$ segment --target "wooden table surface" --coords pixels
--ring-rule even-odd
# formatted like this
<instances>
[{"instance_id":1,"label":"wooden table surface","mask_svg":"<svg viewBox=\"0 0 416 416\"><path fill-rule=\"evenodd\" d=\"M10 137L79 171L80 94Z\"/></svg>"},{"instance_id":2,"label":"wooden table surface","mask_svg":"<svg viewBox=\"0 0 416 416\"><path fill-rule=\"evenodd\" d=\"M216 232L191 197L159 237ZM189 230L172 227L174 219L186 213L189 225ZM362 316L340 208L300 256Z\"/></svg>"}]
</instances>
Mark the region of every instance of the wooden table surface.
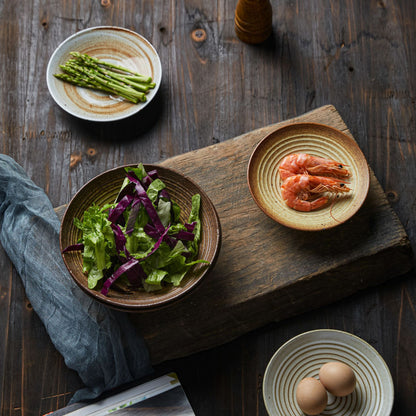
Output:
<instances>
[{"instance_id":1,"label":"wooden table surface","mask_svg":"<svg viewBox=\"0 0 416 416\"><path fill-rule=\"evenodd\" d=\"M248 45L237 39L234 30L235 0L149 1L50 1L28 0L23 2L0 1L0 60L2 79L0 90L0 151L13 157L48 194L54 206L65 204L86 181L109 168L139 161L154 163L244 134L249 131L288 119L327 104L334 105L360 146L408 235L413 249L416 245L416 84L416 3L412 0L383 0L338 2L329 0L289 1L273 2L273 34L263 45ZM332 304L278 323L271 323L219 347L157 365L157 370L177 371L197 415L266 415L261 385L266 366L273 353L291 337L312 329L323 328L341 329L359 336L376 348L389 366L394 381L395 401L392 415L413 415L416 407L416 274L412 272ZM162 85L156 98L140 116L111 124L87 123L68 115L54 103L47 89L45 73L49 58L60 42L81 29L101 25L122 26L136 31L148 39L158 51L163 69ZM2 248L0 252L0 414L5 415L40 415L64 406L82 384L77 375L66 367L60 354L54 349L42 323L27 301L20 279Z\"/></svg>"}]
</instances>

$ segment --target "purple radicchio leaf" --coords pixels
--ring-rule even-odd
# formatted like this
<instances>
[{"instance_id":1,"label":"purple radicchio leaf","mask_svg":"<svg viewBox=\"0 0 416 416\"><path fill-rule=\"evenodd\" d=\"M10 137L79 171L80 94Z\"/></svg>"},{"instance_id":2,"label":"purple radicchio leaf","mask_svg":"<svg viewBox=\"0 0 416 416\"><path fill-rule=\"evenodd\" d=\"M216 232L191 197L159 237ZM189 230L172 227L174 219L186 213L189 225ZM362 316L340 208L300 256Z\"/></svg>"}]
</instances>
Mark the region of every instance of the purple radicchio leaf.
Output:
<instances>
[{"instance_id":1,"label":"purple radicchio leaf","mask_svg":"<svg viewBox=\"0 0 416 416\"><path fill-rule=\"evenodd\" d=\"M195 235L191 232L181 230L177 233L172 235L172 237L174 237L180 240L185 241L193 241L195 237Z\"/></svg>"},{"instance_id":2,"label":"purple radicchio leaf","mask_svg":"<svg viewBox=\"0 0 416 416\"><path fill-rule=\"evenodd\" d=\"M122 274L131 269L135 267L139 262L140 261L134 258L132 258L122 265L105 281L101 290L101 293L106 296L108 295L109 290L111 286Z\"/></svg>"},{"instance_id":3,"label":"purple radicchio leaf","mask_svg":"<svg viewBox=\"0 0 416 416\"><path fill-rule=\"evenodd\" d=\"M127 194L120 200L114 208L110 209L108 219L110 221L115 224L119 218L126 209L129 206L133 199L133 195L129 194Z\"/></svg>"},{"instance_id":4,"label":"purple radicchio leaf","mask_svg":"<svg viewBox=\"0 0 416 416\"><path fill-rule=\"evenodd\" d=\"M116 248L119 253L124 252L127 257L128 253L125 246L126 242L126 238L123 233L119 225L111 223L111 227L113 231L115 239Z\"/></svg>"},{"instance_id":5,"label":"purple radicchio leaf","mask_svg":"<svg viewBox=\"0 0 416 416\"><path fill-rule=\"evenodd\" d=\"M187 231L192 232L193 232L196 225L196 221L195 221L191 223L185 223L184 225L187 230Z\"/></svg>"},{"instance_id":6,"label":"purple radicchio leaf","mask_svg":"<svg viewBox=\"0 0 416 416\"><path fill-rule=\"evenodd\" d=\"M141 203L139 198L135 198L132 203L131 208L127 222L126 228L126 232L127 234L131 234L133 232L137 217L140 209Z\"/></svg>"},{"instance_id":7,"label":"purple radicchio leaf","mask_svg":"<svg viewBox=\"0 0 416 416\"><path fill-rule=\"evenodd\" d=\"M128 179L134 183L135 182L137 195L140 199L146 210L153 224L159 233L163 233L165 229L160 219L152 202L149 198L147 194L140 181L134 176L129 173L127 175Z\"/></svg>"},{"instance_id":8,"label":"purple radicchio leaf","mask_svg":"<svg viewBox=\"0 0 416 416\"><path fill-rule=\"evenodd\" d=\"M142 261L152 255L159 247L165 237L168 233L169 227L167 227L162 234L149 253L143 258L139 260L132 257L128 261L123 264L104 282L103 287L101 291L102 294L107 295L110 287L123 273L127 273L131 270L135 268L140 261Z\"/></svg>"}]
</instances>

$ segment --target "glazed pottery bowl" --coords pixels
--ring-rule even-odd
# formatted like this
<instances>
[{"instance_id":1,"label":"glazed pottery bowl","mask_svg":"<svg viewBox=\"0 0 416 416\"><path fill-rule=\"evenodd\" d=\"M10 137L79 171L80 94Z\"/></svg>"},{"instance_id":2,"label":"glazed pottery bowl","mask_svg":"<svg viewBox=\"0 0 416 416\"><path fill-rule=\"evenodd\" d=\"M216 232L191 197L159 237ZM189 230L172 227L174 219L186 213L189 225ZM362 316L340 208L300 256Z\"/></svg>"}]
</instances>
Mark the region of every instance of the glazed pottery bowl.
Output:
<instances>
[{"instance_id":1,"label":"glazed pottery bowl","mask_svg":"<svg viewBox=\"0 0 416 416\"><path fill-rule=\"evenodd\" d=\"M79 31L62 42L53 53L48 63L46 76L48 89L55 102L64 110L70 114L81 119L98 122L114 121L123 119L137 113L147 106L156 95L161 83L162 73L161 63L158 55L151 43L138 33L124 28L108 26L100 26ZM62 72L59 66L66 63L71 57L70 53L74 51L83 53L110 63L122 66L143 75L152 77L156 87L148 91L146 101L135 104L116 96L106 93L76 86L55 78L54 74Z\"/></svg>"},{"instance_id":2,"label":"glazed pottery bowl","mask_svg":"<svg viewBox=\"0 0 416 416\"><path fill-rule=\"evenodd\" d=\"M250 158L247 173L248 184L252 197L261 210L272 219L285 226L301 230L314 231L328 229L343 223L348 220L359 210L366 198L370 184L369 168L365 157L356 142L349 136L341 131L325 125L314 123L295 123L275 130L262 139L255 148ZM288 206L283 199L281 191L282 179L279 172L279 167L282 161L287 155L304 153L314 156L334 160L346 165L350 173L346 181L351 191L344 194L338 194L323 207L314 211L304 212L298 211Z\"/></svg>"},{"instance_id":3,"label":"glazed pottery bowl","mask_svg":"<svg viewBox=\"0 0 416 416\"><path fill-rule=\"evenodd\" d=\"M356 377L356 383L355 390L349 395L342 397L336 397L328 393L328 403L321 415L352 416L390 416L394 399L394 389L391 374L384 360L374 348L362 339L352 334L338 330L322 329L307 332L299 335L288 341L279 348L268 363L263 380L263 395L265 406L270 416L304 416L296 401L296 388L300 381L307 377L318 378L320 367L327 362L336 361L343 362L352 368Z\"/></svg>"},{"instance_id":4,"label":"glazed pottery bowl","mask_svg":"<svg viewBox=\"0 0 416 416\"><path fill-rule=\"evenodd\" d=\"M131 290L128 285L113 285L107 295L102 294L99 290L88 288L87 276L82 272L82 251L71 251L62 254L65 263L72 277L82 290L98 301L116 309L134 312L165 306L170 303L181 299L199 284L215 264L220 249L221 237L221 229L219 219L215 208L208 196L198 185L189 178L174 170L156 165L144 165L147 172L156 169L159 177L165 184L171 199L181 207L181 222L187 221L191 208L191 199L194 194L199 193L201 197L200 215L201 223L201 237L197 259L207 260L209 265L202 263L194 265L185 276L179 286L167 285L160 290L151 292L147 292L142 289ZM100 206L116 201L124 179L126 166L121 166L102 173L85 184L75 195L67 206L61 225L60 236L60 246L62 251L67 247L77 243L82 233L74 224L74 218L81 219L85 211L93 204ZM133 167L138 165L127 165Z\"/></svg>"}]
</instances>

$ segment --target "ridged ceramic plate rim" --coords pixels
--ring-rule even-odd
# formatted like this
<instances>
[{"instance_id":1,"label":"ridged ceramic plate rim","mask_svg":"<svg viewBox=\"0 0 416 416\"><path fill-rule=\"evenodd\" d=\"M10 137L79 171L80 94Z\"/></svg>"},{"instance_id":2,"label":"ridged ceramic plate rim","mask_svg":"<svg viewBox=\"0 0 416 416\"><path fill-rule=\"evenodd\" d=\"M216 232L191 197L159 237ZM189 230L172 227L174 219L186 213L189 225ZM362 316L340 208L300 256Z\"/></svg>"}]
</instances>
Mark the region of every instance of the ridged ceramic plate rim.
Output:
<instances>
[{"instance_id":1,"label":"ridged ceramic plate rim","mask_svg":"<svg viewBox=\"0 0 416 416\"><path fill-rule=\"evenodd\" d=\"M393 407L394 395L394 387L389 368L379 353L369 344L357 336L340 330L320 329L303 333L289 340L278 349L270 360L266 368L263 380L263 399L269 416L305 416L296 402L295 395L297 385L304 377L311 377L318 378L319 370L324 363L331 361L341 361L351 366L356 375L357 381L355 391L346 397L335 397L328 393L328 405L321 415L352 416L389 416Z\"/></svg>"},{"instance_id":2,"label":"ridged ceramic plate rim","mask_svg":"<svg viewBox=\"0 0 416 416\"><path fill-rule=\"evenodd\" d=\"M264 213L277 222L291 228L308 231L314 231L332 228L350 219L361 207L367 195L370 181L368 165L364 155L356 142L350 137L339 130L323 124L307 122L309 123L294 123L278 128L267 135L257 144L250 158L247 171L247 179L250 192L255 202ZM279 167L284 157L293 153L306 153L316 156L334 159L347 165L351 175L348 179L349 186L352 190L347 194L341 195L333 204L329 203L324 207L315 211L301 212L288 207L282 198L280 188L281 183L279 171Z\"/></svg>"},{"instance_id":3,"label":"ridged ceramic plate rim","mask_svg":"<svg viewBox=\"0 0 416 416\"><path fill-rule=\"evenodd\" d=\"M219 218L215 207L203 189L191 179L177 171L160 165L144 164L146 171L157 169L159 178L165 182L166 187L172 198L181 208L181 221L187 221L190 212L192 195L198 192L201 196L201 239L197 258L210 261L210 265L202 264L194 265L185 276L181 284L177 287L169 285L159 291L152 292L136 291L122 291L110 288L108 296L101 294L99 290L89 289L87 285L87 277L82 270L82 257L80 251L73 251L62 254L64 262L70 274L78 286L86 293L98 301L116 309L129 312L136 312L163 307L183 297L197 286L215 265L221 247L221 227ZM137 167L137 163L115 167L96 176L90 180L76 193L67 206L61 223L60 236L60 247L62 251L68 246L76 243L81 236L81 232L74 224L74 218L81 218L87 208L94 203L100 206L115 201L125 177L125 167Z\"/></svg>"},{"instance_id":4,"label":"ridged ceramic plate rim","mask_svg":"<svg viewBox=\"0 0 416 416\"><path fill-rule=\"evenodd\" d=\"M62 42L52 54L47 66L46 79L49 92L56 103L64 110L74 116L88 121L103 122L121 120L139 112L149 104L156 95L161 83L162 73L161 63L158 54L150 42L141 35L131 30L125 28L112 26L97 26L82 30L72 35ZM95 57L130 68L144 75L151 76L156 84L155 88L150 90L147 94L147 101L136 104L123 100L118 97L112 97L107 94L75 86L57 79L52 75L63 71L58 67L70 58L70 51L76 51L88 54Z\"/></svg>"}]
</instances>

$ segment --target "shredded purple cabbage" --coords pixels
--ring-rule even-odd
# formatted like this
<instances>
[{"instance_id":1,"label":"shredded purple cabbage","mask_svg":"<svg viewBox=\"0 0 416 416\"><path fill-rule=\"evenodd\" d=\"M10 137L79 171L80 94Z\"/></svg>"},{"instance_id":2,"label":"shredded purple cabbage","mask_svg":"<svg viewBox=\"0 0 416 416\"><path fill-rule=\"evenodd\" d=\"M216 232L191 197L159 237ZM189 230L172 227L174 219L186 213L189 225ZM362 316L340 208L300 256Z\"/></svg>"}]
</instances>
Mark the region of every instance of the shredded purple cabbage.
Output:
<instances>
[{"instance_id":1,"label":"shredded purple cabbage","mask_svg":"<svg viewBox=\"0 0 416 416\"><path fill-rule=\"evenodd\" d=\"M169 201L171 200L168 192L165 188L161 190L159 196Z\"/></svg>"},{"instance_id":2,"label":"shredded purple cabbage","mask_svg":"<svg viewBox=\"0 0 416 416\"><path fill-rule=\"evenodd\" d=\"M127 257L128 253L125 246L126 242L126 237L125 237L123 232L119 225L112 223L111 224L111 228L112 228L115 239L116 248L119 253L121 252L125 252Z\"/></svg>"},{"instance_id":3,"label":"shredded purple cabbage","mask_svg":"<svg viewBox=\"0 0 416 416\"><path fill-rule=\"evenodd\" d=\"M114 282L124 273L136 266L139 262L140 261L134 258L132 258L118 268L104 283L101 292L104 295L108 295L108 293L109 289Z\"/></svg>"},{"instance_id":4,"label":"shredded purple cabbage","mask_svg":"<svg viewBox=\"0 0 416 416\"><path fill-rule=\"evenodd\" d=\"M122 198L116 206L115 208L109 210L109 213L108 220L115 224L121 215L126 209L129 206L133 199L133 195L129 194L127 194Z\"/></svg>"},{"instance_id":5,"label":"shredded purple cabbage","mask_svg":"<svg viewBox=\"0 0 416 416\"><path fill-rule=\"evenodd\" d=\"M158 173L156 169L154 169L152 170L147 173L150 178L152 178L152 180L158 179L159 178Z\"/></svg>"},{"instance_id":6,"label":"shredded purple cabbage","mask_svg":"<svg viewBox=\"0 0 416 416\"><path fill-rule=\"evenodd\" d=\"M140 208L141 204L140 199L136 198L135 198L131 204L131 208L127 222L126 228L126 232L127 234L131 234L133 232L136 221Z\"/></svg>"},{"instance_id":7,"label":"shredded purple cabbage","mask_svg":"<svg viewBox=\"0 0 416 416\"><path fill-rule=\"evenodd\" d=\"M151 255L158 249L164 238L167 234L169 227L167 227L162 234L149 253L143 258L139 260L132 257L128 261L123 264L104 282L101 292L102 294L107 295L110 287L122 274L127 272L135 267L141 261L147 258Z\"/></svg>"},{"instance_id":8,"label":"shredded purple cabbage","mask_svg":"<svg viewBox=\"0 0 416 416\"><path fill-rule=\"evenodd\" d=\"M131 286L134 287L138 287L142 286L142 281L147 278L147 276L142 267L140 263L137 263L136 265L129 269L125 271L125 273L128 279Z\"/></svg>"},{"instance_id":9,"label":"shredded purple cabbage","mask_svg":"<svg viewBox=\"0 0 416 416\"><path fill-rule=\"evenodd\" d=\"M140 260L143 260L151 255L158 249L160 245L167 235L170 225L169 225L160 236L159 238L150 252L143 258Z\"/></svg>"},{"instance_id":10,"label":"shredded purple cabbage","mask_svg":"<svg viewBox=\"0 0 416 416\"><path fill-rule=\"evenodd\" d=\"M147 190L150 185L153 181L153 179L148 175L146 176L142 179L142 181L143 187Z\"/></svg>"},{"instance_id":11,"label":"shredded purple cabbage","mask_svg":"<svg viewBox=\"0 0 416 416\"><path fill-rule=\"evenodd\" d=\"M136 189L137 194L145 208L153 224L159 233L163 233L165 229L160 219L152 202L148 196L140 181L136 177L129 173L127 173L127 177L134 183L135 183Z\"/></svg>"},{"instance_id":12,"label":"shredded purple cabbage","mask_svg":"<svg viewBox=\"0 0 416 416\"><path fill-rule=\"evenodd\" d=\"M143 228L145 233L152 238L157 239L160 237L160 233L157 231L155 227L150 224L146 224Z\"/></svg>"},{"instance_id":13,"label":"shredded purple cabbage","mask_svg":"<svg viewBox=\"0 0 416 416\"><path fill-rule=\"evenodd\" d=\"M196 225L196 222L195 221L193 222L189 224L190 223L185 223L184 225L187 230L187 231L192 232L193 232Z\"/></svg>"},{"instance_id":14,"label":"shredded purple cabbage","mask_svg":"<svg viewBox=\"0 0 416 416\"><path fill-rule=\"evenodd\" d=\"M187 241L193 241L195 237L195 236L192 232L184 231L183 232L182 230L177 233L172 235L172 237L174 237L180 240Z\"/></svg>"}]
</instances>

